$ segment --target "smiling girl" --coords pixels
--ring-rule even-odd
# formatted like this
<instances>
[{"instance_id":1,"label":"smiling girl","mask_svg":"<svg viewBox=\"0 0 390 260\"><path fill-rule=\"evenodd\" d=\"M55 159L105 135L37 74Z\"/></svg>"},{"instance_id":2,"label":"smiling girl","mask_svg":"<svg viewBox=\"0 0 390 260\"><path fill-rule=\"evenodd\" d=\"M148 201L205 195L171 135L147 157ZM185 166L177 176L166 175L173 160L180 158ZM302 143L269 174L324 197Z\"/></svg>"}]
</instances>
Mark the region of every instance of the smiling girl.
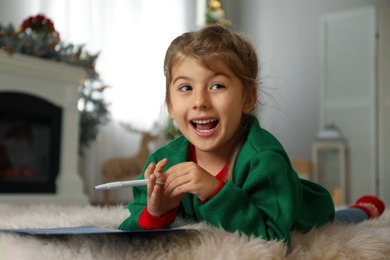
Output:
<instances>
[{"instance_id":1,"label":"smiling girl","mask_svg":"<svg viewBox=\"0 0 390 260\"><path fill-rule=\"evenodd\" d=\"M166 79L166 104L170 115L175 121L182 135L151 154L146 165L142 178L149 178L148 187L133 187L134 200L128 207L131 214L118 228L127 230L148 229L161 229L173 224L177 216L198 222L203 221L231 232L237 232L268 239L277 239L290 244L290 231L296 229L305 231L334 220L335 214L332 198L327 190L315 183L300 179L292 167L288 156L279 141L271 134L261 127L257 118L253 115L258 101L258 76L259 70L257 56L252 44L241 34L220 26L214 25L198 31L186 33L174 39L167 51L164 63ZM163 181L165 185L157 185L156 180Z\"/></svg>"}]
</instances>

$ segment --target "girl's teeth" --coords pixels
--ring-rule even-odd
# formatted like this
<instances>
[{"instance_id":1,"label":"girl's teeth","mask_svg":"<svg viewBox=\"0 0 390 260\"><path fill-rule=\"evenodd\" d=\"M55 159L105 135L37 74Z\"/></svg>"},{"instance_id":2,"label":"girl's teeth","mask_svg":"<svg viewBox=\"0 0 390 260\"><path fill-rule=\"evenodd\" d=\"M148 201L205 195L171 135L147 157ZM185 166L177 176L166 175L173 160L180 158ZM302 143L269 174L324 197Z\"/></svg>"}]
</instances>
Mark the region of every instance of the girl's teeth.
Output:
<instances>
[{"instance_id":1,"label":"girl's teeth","mask_svg":"<svg viewBox=\"0 0 390 260\"><path fill-rule=\"evenodd\" d=\"M214 129L210 129L206 130L207 129L203 130L198 129L198 132L205 133L210 132Z\"/></svg>"},{"instance_id":2,"label":"girl's teeth","mask_svg":"<svg viewBox=\"0 0 390 260\"><path fill-rule=\"evenodd\" d=\"M193 120L194 123L201 124L205 124L210 123L216 121L215 119L212 119L208 120Z\"/></svg>"},{"instance_id":3,"label":"girl's teeth","mask_svg":"<svg viewBox=\"0 0 390 260\"><path fill-rule=\"evenodd\" d=\"M213 131L213 130L216 126L218 124L218 120L216 119L205 119L203 120L193 120L192 123L194 127L198 132L203 133L207 133Z\"/></svg>"}]
</instances>

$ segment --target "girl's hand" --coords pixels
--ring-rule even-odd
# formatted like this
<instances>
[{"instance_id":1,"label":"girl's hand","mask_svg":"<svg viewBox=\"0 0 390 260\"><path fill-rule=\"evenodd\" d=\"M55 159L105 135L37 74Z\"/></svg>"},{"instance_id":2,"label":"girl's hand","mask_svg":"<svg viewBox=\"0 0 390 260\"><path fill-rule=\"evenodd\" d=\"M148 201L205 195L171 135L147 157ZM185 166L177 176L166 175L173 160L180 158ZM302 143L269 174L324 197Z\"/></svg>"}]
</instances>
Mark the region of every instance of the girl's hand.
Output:
<instances>
[{"instance_id":1,"label":"girl's hand","mask_svg":"<svg viewBox=\"0 0 390 260\"><path fill-rule=\"evenodd\" d=\"M186 193L190 193L196 196L201 200L207 199L215 190L219 184L219 180L214 176L202 168L194 162L185 162L173 166L166 171L165 176L164 192L166 196L173 198L180 197L184 196Z\"/></svg>"},{"instance_id":2,"label":"girl's hand","mask_svg":"<svg viewBox=\"0 0 390 260\"><path fill-rule=\"evenodd\" d=\"M173 209L179 206L180 202L184 195L176 197L177 198L172 198L164 194L163 186L156 184L157 179L161 181L165 181L166 175L162 172L164 167L168 163L168 159L164 159L156 164L152 163L148 166L145 172L145 178L148 178L149 180L147 187L147 208L149 213L154 216L161 216L167 213Z\"/></svg>"}]
</instances>

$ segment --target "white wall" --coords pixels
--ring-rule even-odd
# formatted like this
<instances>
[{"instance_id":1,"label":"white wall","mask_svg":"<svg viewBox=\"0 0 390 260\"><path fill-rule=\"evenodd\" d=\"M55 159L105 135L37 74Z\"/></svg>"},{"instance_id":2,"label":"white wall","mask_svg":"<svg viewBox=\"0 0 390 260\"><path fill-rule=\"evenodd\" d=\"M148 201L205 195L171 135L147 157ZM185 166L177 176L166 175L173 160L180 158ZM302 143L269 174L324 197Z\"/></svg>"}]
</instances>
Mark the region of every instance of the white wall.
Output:
<instances>
[{"instance_id":1,"label":"white wall","mask_svg":"<svg viewBox=\"0 0 390 260\"><path fill-rule=\"evenodd\" d=\"M15 27L20 25L23 20L32 15L36 15L39 10L40 4L40 0L17 1L9 0L0 0L0 22L3 26L7 26L11 22Z\"/></svg>"},{"instance_id":2,"label":"white wall","mask_svg":"<svg viewBox=\"0 0 390 260\"><path fill-rule=\"evenodd\" d=\"M264 90L271 95L273 100L263 99L266 103L265 108L260 115L263 126L275 134L282 143L291 157L311 157L311 143L320 128L319 121L320 54L320 15L334 11L372 5L390 4L389 0L297 0L293 1L275 0L247 0L243 1L229 0L221 0L222 6L226 13L226 18L232 20L233 24L247 34L257 47L262 68L262 78Z\"/></svg>"}]
</instances>

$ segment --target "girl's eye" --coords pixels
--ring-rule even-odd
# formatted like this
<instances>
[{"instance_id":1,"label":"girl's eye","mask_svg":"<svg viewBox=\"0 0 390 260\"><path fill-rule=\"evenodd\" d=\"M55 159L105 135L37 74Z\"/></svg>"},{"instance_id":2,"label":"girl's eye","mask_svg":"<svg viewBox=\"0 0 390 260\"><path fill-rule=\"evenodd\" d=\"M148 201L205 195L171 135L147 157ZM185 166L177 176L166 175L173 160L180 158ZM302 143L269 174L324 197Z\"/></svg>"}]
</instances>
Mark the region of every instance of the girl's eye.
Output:
<instances>
[{"instance_id":1,"label":"girl's eye","mask_svg":"<svg viewBox=\"0 0 390 260\"><path fill-rule=\"evenodd\" d=\"M220 89L225 88L225 86L221 84L213 84L211 87L211 89Z\"/></svg>"},{"instance_id":2,"label":"girl's eye","mask_svg":"<svg viewBox=\"0 0 390 260\"><path fill-rule=\"evenodd\" d=\"M185 86L181 86L179 89L179 91L185 92L193 90L192 89L192 87L188 85L183 85Z\"/></svg>"}]
</instances>

